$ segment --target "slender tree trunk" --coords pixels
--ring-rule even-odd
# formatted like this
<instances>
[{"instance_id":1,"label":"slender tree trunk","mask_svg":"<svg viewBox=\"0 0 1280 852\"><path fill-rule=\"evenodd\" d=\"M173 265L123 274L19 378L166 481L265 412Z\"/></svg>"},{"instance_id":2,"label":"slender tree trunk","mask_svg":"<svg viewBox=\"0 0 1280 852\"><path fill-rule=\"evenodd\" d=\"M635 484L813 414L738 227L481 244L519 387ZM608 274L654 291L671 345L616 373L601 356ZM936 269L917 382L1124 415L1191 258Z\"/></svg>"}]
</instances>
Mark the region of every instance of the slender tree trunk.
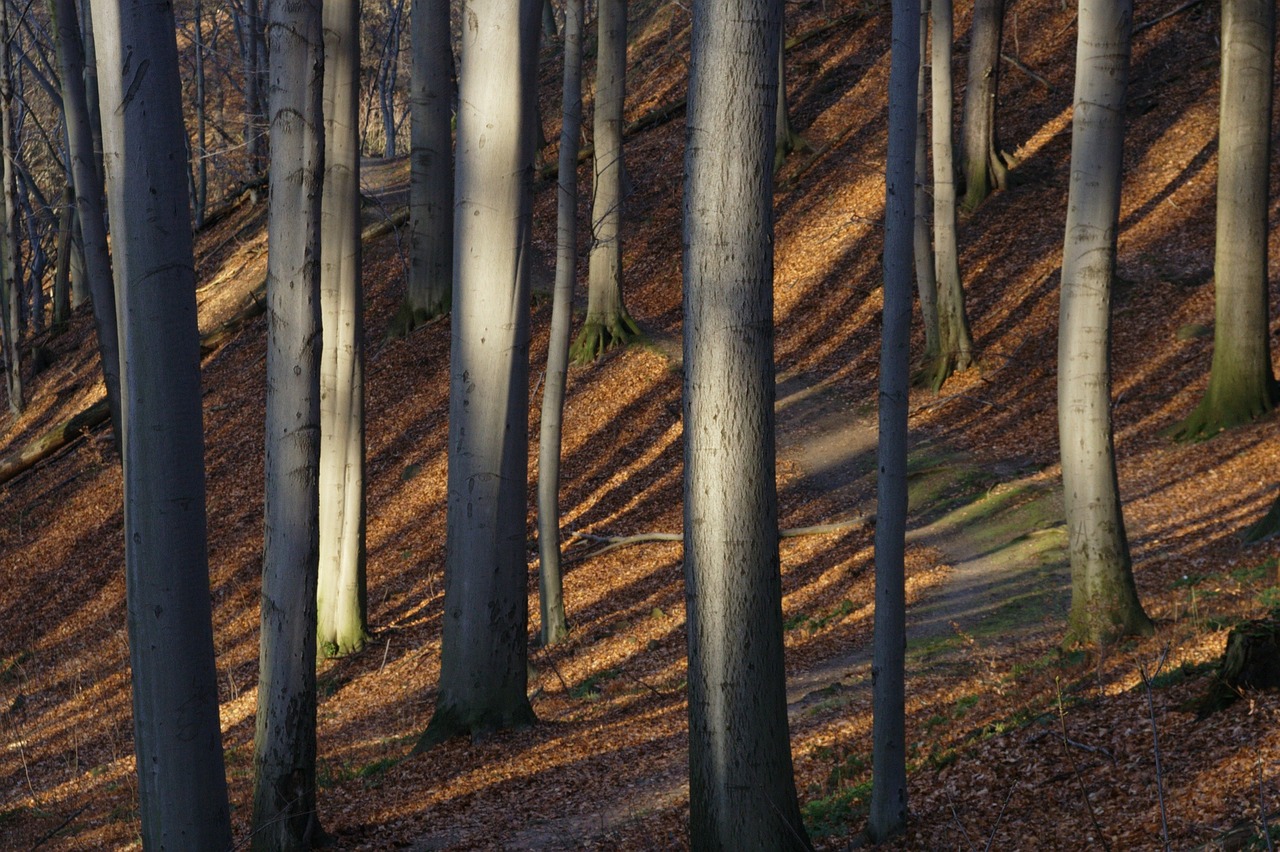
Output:
<instances>
[{"instance_id":1,"label":"slender tree trunk","mask_svg":"<svg viewBox=\"0 0 1280 852\"><path fill-rule=\"evenodd\" d=\"M439 694L434 714L415 750L422 750L453 735L528 725L535 720L527 695L526 511L527 499L529 288L527 261L531 230L533 142L532 124L540 0L469 0L464 11L460 100L455 230L457 240L452 321L446 574Z\"/></svg>"},{"instance_id":2,"label":"slender tree trunk","mask_svg":"<svg viewBox=\"0 0 1280 852\"><path fill-rule=\"evenodd\" d=\"M248 170L251 178L255 178L262 173L265 152L263 128L263 72L267 59L264 47L260 0L247 0L244 22L245 57L244 122L244 137Z\"/></svg>"},{"instance_id":3,"label":"slender tree trunk","mask_svg":"<svg viewBox=\"0 0 1280 852\"><path fill-rule=\"evenodd\" d=\"M125 371L122 383L130 414L123 435L126 578L135 747L143 845L149 849L228 850L232 842L222 748L207 561L204 462L195 281L183 156L184 136L174 19L169 6L128 0L94 4L103 74L105 150L113 221ZM140 76L125 57L146 57L151 72Z\"/></svg>"},{"instance_id":4,"label":"slender tree trunk","mask_svg":"<svg viewBox=\"0 0 1280 852\"><path fill-rule=\"evenodd\" d=\"M322 116L323 36L321 0L270 5L271 118L270 201L268 220L269 255L267 285L268 320L264 554L261 615L260 674L256 725L253 842L254 849L307 849L322 836L316 810L316 651L318 543L318 473L320 438L319 369L321 349L319 224L324 155Z\"/></svg>"},{"instance_id":5,"label":"slender tree trunk","mask_svg":"<svg viewBox=\"0 0 1280 852\"><path fill-rule=\"evenodd\" d=\"M121 358L116 301L103 205L103 174L97 170L98 159L92 129L92 122L83 72L84 59L74 0L53 0L63 88L63 108L69 143L69 158L76 195L77 217L83 243L83 270L91 296L99 352L117 449L122 449L122 411L120 385Z\"/></svg>"},{"instance_id":6,"label":"slender tree trunk","mask_svg":"<svg viewBox=\"0 0 1280 852\"><path fill-rule=\"evenodd\" d=\"M406 316L398 321L405 333L425 321L448 312L451 302L453 258L453 162L451 122L451 71L452 57L448 0L414 0L411 14L413 61L411 80L411 183L410 188L411 234L410 276L407 289Z\"/></svg>"},{"instance_id":7,"label":"slender tree trunk","mask_svg":"<svg viewBox=\"0 0 1280 852\"><path fill-rule=\"evenodd\" d=\"M55 326L62 326L69 321L71 310L70 275L70 263L73 252L73 242L75 207L74 188L69 184L64 188L59 220L57 259L55 270L52 301L52 321Z\"/></svg>"},{"instance_id":8,"label":"slender tree trunk","mask_svg":"<svg viewBox=\"0 0 1280 852\"><path fill-rule=\"evenodd\" d=\"M206 99L206 86L204 62L205 49L202 0L193 0L193 10L195 34L194 54L195 66L195 92L196 148L194 155L196 166L194 209L194 220L196 228L203 227L207 198L208 173L207 162Z\"/></svg>"},{"instance_id":9,"label":"slender tree trunk","mask_svg":"<svg viewBox=\"0 0 1280 852\"><path fill-rule=\"evenodd\" d=\"M627 40L627 17L626 0L599 0L597 21L598 37L597 81L593 114L594 164L592 223L593 242L589 259L587 312L584 325L572 347L572 359L580 363L592 361L612 347L624 344L639 335L639 329L627 311L623 299L621 216L624 195L623 118Z\"/></svg>"},{"instance_id":10,"label":"slender tree trunk","mask_svg":"<svg viewBox=\"0 0 1280 852\"><path fill-rule=\"evenodd\" d=\"M886 211L884 253L885 287L879 389L879 423L877 501L875 541L876 582L873 651L873 705L872 760L873 784L867 832L872 842L882 842L905 831L907 820L905 697L905 590L904 565L907 500L907 465L911 262L914 195L910 188L916 165L912 140L918 126L918 114L913 111L913 93L918 96L920 59L918 29L920 10L917 0L893 0L893 32L889 92L889 149L886 167Z\"/></svg>"},{"instance_id":11,"label":"slender tree trunk","mask_svg":"<svg viewBox=\"0 0 1280 852\"><path fill-rule=\"evenodd\" d=\"M778 54L782 14L779 0L747 0L733 7L710 0L694 0L684 199L684 282L685 564L689 674L690 839L694 849L775 850L811 848L799 812L793 776L786 707L778 539L774 428L772 201Z\"/></svg>"},{"instance_id":12,"label":"slender tree trunk","mask_svg":"<svg viewBox=\"0 0 1280 852\"><path fill-rule=\"evenodd\" d=\"M577 271L577 153L582 121L582 39L584 19L584 0L565 0L563 98L562 126L559 147L556 271L541 422L538 487L539 592L542 642L545 647L566 638L568 630L563 598L559 520L560 456L573 298Z\"/></svg>"},{"instance_id":13,"label":"slender tree trunk","mask_svg":"<svg viewBox=\"0 0 1280 852\"><path fill-rule=\"evenodd\" d=\"M100 180L105 180L105 171L103 150L102 125L97 68L97 55L94 36L93 17L90 10L90 0L79 0L79 17L84 59L83 76L86 102L94 155L95 168ZM79 305L83 300L76 300L73 292L74 304Z\"/></svg>"},{"instance_id":14,"label":"slender tree trunk","mask_svg":"<svg viewBox=\"0 0 1280 852\"><path fill-rule=\"evenodd\" d=\"M86 258L86 254L80 218L78 212L72 219L72 252L70 260L70 276L72 307L76 308L88 301L91 297L88 282Z\"/></svg>"},{"instance_id":15,"label":"slender tree trunk","mask_svg":"<svg viewBox=\"0 0 1280 852\"><path fill-rule=\"evenodd\" d=\"M367 639L365 500L364 344L359 203L358 82L359 58L359 6L355 0L325 0L325 87L324 110L326 168L322 198L320 287L323 335L321 379L320 560L318 587L318 646L328 655L345 655L362 649Z\"/></svg>"},{"instance_id":16,"label":"slender tree trunk","mask_svg":"<svg viewBox=\"0 0 1280 852\"><path fill-rule=\"evenodd\" d=\"M777 81L778 95L776 109L775 138L775 155L774 168L775 174L781 169L788 155L797 150L807 149L807 144L803 137L794 131L789 115L789 104L786 85L785 58L785 37L779 40L777 63Z\"/></svg>"},{"instance_id":17,"label":"slender tree trunk","mask_svg":"<svg viewBox=\"0 0 1280 852\"><path fill-rule=\"evenodd\" d=\"M1063 255L1058 367L1058 414L1066 516L1072 572L1072 602L1068 620L1069 640L1090 643L1106 642L1121 635L1150 632L1152 627L1137 597L1119 496L1110 413L1110 299L1114 268L1121 184L1124 108L1128 78L1132 0L1082 0L1080 7L1068 210Z\"/></svg>"},{"instance_id":18,"label":"slender tree trunk","mask_svg":"<svg viewBox=\"0 0 1280 852\"><path fill-rule=\"evenodd\" d=\"M917 61L917 117L914 158L915 171L913 233L914 265L925 335L925 349L921 362L926 368L935 364L941 352L938 307L938 292L932 238L928 213L929 208L928 113L928 70L924 62ZM928 43L928 0L923 0L919 17L919 48L917 57L923 57Z\"/></svg>"},{"instance_id":19,"label":"slender tree trunk","mask_svg":"<svg viewBox=\"0 0 1280 852\"><path fill-rule=\"evenodd\" d=\"M956 194L952 137L952 107L953 103L952 70L953 0L933 0L930 7L933 28L932 57L933 176L935 251L939 322L939 354L932 367L926 369L927 385L937 392L953 372L963 372L973 364L973 345L966 312L958 262Z\"/></svg>"},{"instance_id":20,"label":"slender tree trunk","mask_svg":"<svg viewBox=\"0 0 1280 852\"><path fill-rule=\"evenodd\" d=\"M7 3L0 2L0 110L0 154L3 160L0 172L0 192L3 196L4 219L3 232L0 236L0 296L3 300L3 323L4 350L9 409L14 416L20 415L25 407L19 339L21 326L21 297L17 255L15 151L12 114L13 106L13 87L9 12Z\"/></svg>"},{"instance_id":21,"label":"slender tree trunk","mask_svg":"<svg viewBox=\"0 0 1280 852\"><path fill-rule=\"evenodd\" d=\"M996 120L996 107L999 83L1000 53L1005 0L974 0L967 78L962 110L961 155L965 185L964 209L972 211L996 189L1003 189L1007 182L1007 168L999 148Z\"/></svg>"},{"instance_id":22,"label":"slender tree trunk","mask_svg":"<svg viewBox=\"0 0 1280 852\"><path fill-rule=\"evenodd\" d=\"M1195 440L1212 437L1224 429L1246 424L1272 411L1278 399L1269 343L1268 248L1268 201L1275 37L1275 0L1224 0L1222 7L1222 46L1215 266L1215 306L1214 349L1209 384L1203 400L1187 418L1168 432L1177 440Z\"/></svg>"}]
</instances>

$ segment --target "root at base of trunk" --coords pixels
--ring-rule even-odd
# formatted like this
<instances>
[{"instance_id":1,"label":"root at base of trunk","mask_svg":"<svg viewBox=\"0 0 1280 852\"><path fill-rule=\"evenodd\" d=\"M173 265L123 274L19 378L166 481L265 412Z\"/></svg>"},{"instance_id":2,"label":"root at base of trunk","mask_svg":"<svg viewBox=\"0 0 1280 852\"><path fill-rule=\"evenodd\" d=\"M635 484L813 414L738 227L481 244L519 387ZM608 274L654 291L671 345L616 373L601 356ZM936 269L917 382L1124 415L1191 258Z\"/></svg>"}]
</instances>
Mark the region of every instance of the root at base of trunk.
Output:
<instances>
[{"instance_id":1,"label":"root at base of trunk","mask_svg":"<svg viewBox=\"0 0 1280 852\"><path fill-rule=\"evenodd\" d=\"M570 358L572 363L581 365L594 361L610 349L620 345L625 345L642 336L639 327L624 309L612 316L606 317L589 318L570 348Z\"/></svg>"}]
</instances>

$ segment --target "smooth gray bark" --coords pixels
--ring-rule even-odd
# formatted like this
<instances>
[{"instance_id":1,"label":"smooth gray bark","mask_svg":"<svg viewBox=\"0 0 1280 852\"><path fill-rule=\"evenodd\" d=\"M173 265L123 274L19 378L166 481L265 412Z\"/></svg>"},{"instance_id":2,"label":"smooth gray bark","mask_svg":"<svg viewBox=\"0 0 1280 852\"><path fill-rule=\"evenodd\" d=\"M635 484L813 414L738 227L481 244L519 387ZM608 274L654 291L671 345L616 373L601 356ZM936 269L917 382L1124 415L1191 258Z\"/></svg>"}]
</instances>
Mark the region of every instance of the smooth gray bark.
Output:
<instances>
[{"instance_id":1,"label":"smooth gray bark","mask_svg":"<svg viewBox=\"0 0 1280 852\"><path fill-rule=\"evenodd\" d=\"M915 157L914 143L917 127L916 102L920 53L918 0L894 0L892 25L893 39L889 87L889 117L884 255L884 304L880 366L877 499L875 542L876 579L872 676L873 681L872 792L867 832L872 842L882 842L905 831L907 820L905 697L905 591L904 564L907 503L907 461L910 316Z\"/></svg>"},{"instance_id":2,"label":"smooth gray bark","mask_svg":"<svg viewBox=\"0 0 1280 852\"><path fill-rule=\"evenodd\" d=\"M0 331L3 335L5 374L9 408L14 416L20 415L25 408L20 341L21 328L21 279L18 272L17 252L15 152L13 124L14 92L8 3L0 3L0 136L0 194L3 198L3 231L0 238L0 308L4 323Z\"/></svg>"},{"instance_id":3,"label":"smooth gray bark","mask_svg":"<svg viewBox=\"0 0 1280 852\"><path fill-rule=\"evenodd\" d=\"M690 802L690 840L694 849L745 850L809 849L810 845L800 816L793 776L785 693L775 465L773 331L773 177L778 57L782 12L779 0L747 0L733 7L712 0L694 0L684 196L684 529L688 654Z\"/></svg>"},{"instance_id":4,"label":"smooth gray bark","mask_svg":"<svg viewBox=\"0 0 1280 852\"><path fill-rule=\"evenodd\" d=\"M1068 621L1069 640L1087 643L1105 642L1130 633L1149 633L1152 627L1137 597L1119 495L1110 413L1110 299L1114 272L1119 208L1132 0L1083 0L1080 5L1068 207L1063 256L1058 365L1058 416L1066 518L1072 574L1072 601Z\"/></svg>"},{"instance_id":5,"label":"smooth gray bark","mask_svg":"<svg viewBox=\"0 0 1280 852\"><path fill-rule=\"evenodd\" d=\"M557 204L557 255L544 396L541 410L538 488L539 591L542 645L551 645L567 637L568 630L563 595L559 517L560 455L573 300L577 270L577 153L582 121L582 39L584 19L584 0L565 0L562 130L559 145Z\"/></svg>"},{"instance_id":6,"label":"smooth gray bark","mask_svg":"<svg viewBox=\"0 0 1280 852\"><path fill-rule=\"evenodd\" d=\"M439 691L434 715L415 750L424 749L451 736L531 724L535 718L527 696L527 609L525 544L527 536L529 283L527 261L531 234L533 147L532 119L540 8L539 0L469 0L464 11L458 139L451 361L445 595Z\"/></svg>"},{"instance_id":7,"label":"smooth gray bark","mask_svg":"<svg viewBox=\"0 0 1280 852\"><path fill-rule=\"evenodd\" d=\"M316 810L316 649L318 542L318 473L320 438L319 368L322 344L319 289L320 259L319 231L324 154L322 115L323 37L321 0L270 4L270 143L267 298L268 324L265 465L265 531L261 612L260 671L255 740L255 782L253 811L254 849L305 849L321 838Z\"/></svg>"},{"instance_id":8,"label":"smooth gray bark","mask_svg":"<svg viewBox=\"0 0 1280 852\"><path fill-rule=\"evenodd\" d=\"M414 0L411 15L413 62L410 93L411 121L410 252L410 276L407 287L406 332L422 322L448 312L451 302L453 247L453 163L451 89L452 54L448 0Z\"/></svg>"},{"instance_id":9,"label":"smooth gray bark","mask_svg":"<svg viewBox=\"0 0 1280 852\"><path fill-rule=\"evenodd\" d=\"M928 70L925 63L918 61L917 90L917 120L914 157L915 176L913 229L914 265L925 336L925 348L921 363L926 366L934 364L940 351L937 281L930 223L928 216L929 207L928 110ZM920 2L918 57L924 55L928 42L928 1Z\"/></svg>"},{"instance_id":10,"label":"smooth gray bark","mask_svg":"<svg viewBox=\"0 0 1280 852\"><path fill-rule=\"evenodd\" d=\"M100 78L104 117L104 155L115 229L114 244L124 370L122 385L127 415L123 437L126 579L135 748L143 846L149 849L228 850L232 843L222 748L207 561L204 458L196 301L175 26L170 7L126 0L94 4L103 72ZM125 57L145 57L149 74Z\"/></svg>"},{"instance_id":11,"label":"smooth gray bark","mask_svg":"<svg viewBox=\"0 0 1280 852\"><path fill-rule=\"evenodd\" d=\"M623 115L627 42L627 0L601 0L598 5L598 42L596 87L593 113L594 167L592 221L592 243L588 267L588 300L586 318L572 349L573 359L580 363L592 361L614 346L625 344L639 334L639 329L625 307L623 296L621 217L624 194Z\"/></svg>"},{"instance_id":12,"label":"smooth gray bark","mask_svg":"<svg viewBox=\"0 0 1280 852\"><path fill-rule=\"evenodd\" d=\"M74 232L75 204L74 188L69 184L64 187L59 219L57 257L55 271L52 298L52 321L55 326L61 326L69 321L71 310L70 275L70 262L74 244L73 237Z\"/></svg>"},{"instance_id":13,"label":"smooth gray bark","mask_svg":"<svg viewBox=\"0 0 1280 852\"><path fill-rule=\"evenodd\" d=\"M962 108L961 157L965 194L962 206L971 212L996 189L1003 189L1007 182L1008 171L998 144L996 109L999 81L1000 53L1005 0L975 0L970 35L967 76Z\"/></svg>"},{"instance_id":14,"label":"smooth gray bark","mask_svg":"<svg viewBox=\"0 0 1280 852\"><path fill-rule=\"evenodd\" d=\"M1278 398L1269 342L1268 247L1268 202L1275 38L1275 0L1224 0L1222 7L1222 44L1215 264L1215 312L1213 357L1208 388L1196 409L1169 433L1178 440L1195 440L1212 437L1221 430L1249 423L1273 410Z\"/></svg>"}]
</instances>

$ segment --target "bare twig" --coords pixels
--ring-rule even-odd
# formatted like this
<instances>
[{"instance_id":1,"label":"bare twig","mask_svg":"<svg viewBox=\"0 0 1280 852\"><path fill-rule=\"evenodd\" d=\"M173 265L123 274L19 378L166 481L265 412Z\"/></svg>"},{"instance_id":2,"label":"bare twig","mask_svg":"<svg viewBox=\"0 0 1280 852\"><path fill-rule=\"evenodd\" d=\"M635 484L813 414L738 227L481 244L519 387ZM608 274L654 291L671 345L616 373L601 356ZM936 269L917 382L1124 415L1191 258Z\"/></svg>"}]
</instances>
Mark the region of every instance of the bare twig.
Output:
<instances>
[{"instance_id":1,"label":"bare twig","mask_svg":"<svg viewBox=\"0 0 1280 852\"><path fill-rule=\"evenodd\" d=\"M1203 0L1189 0L1178 7L1149 21L1134 26L1131 31L1131 36L1136 35L1142 31L1192 8L1203 2Z\"/></svg>"},{"instance_id":2,"label":"bare twig","mask_svg":"<svg viewBox=\"0 0 1280 852\"><path fill-rule=\"evenodd\" d=\"M1152 729L1157 791L1161 817L1161 828L1163 847L1166 851L1171 849L1169 834L1167 810L1165 801L1163 775L1161 756L1158 738L1158 731L1151 682L1144 665L1140 664L1139 670L1146 694L1150 721ZM1168 657L1169 647L1167 644L1160 657L1157 666L1152 676L1158 675Z\"/></svg>"},{"instance_id":3,"label":"bare twig","mask_svg":"<svg viewBox=\"0 0 1280 852\"><path fill-rule=\"evenodd\" d=\"M1018 59L1005 54L1001 54L1000 58L1018 70L1046 88L1050 92L1055 91L1055 87L1046 79L1032 70Z\"/></svg>"},{"instance_id":4,"label":"bare twig","mask_svg":"<svg viewBox=\"0 0 1280 852\"><path fill-rule=\"evenodd\" d=\"M1093 827L1105 851L1111 852L1111 847L1101 827L1091 801L1081 773L1070 750L1064 747L1064 752L1067 757L1082 797L1088 810ZM1065 721L1065 711L1062 700L1061 684L1060 680L1056 682L1057 692L1057 700L1062 738L1064 743L1070 742Z\"/></svg>"},{"instance_id":5,"label":"bare twig","mask_svg":"<svg viewBox=\"0 0 1280 852\"><path fill-rule=\"evenodd\" d=\"M1274 852L1274 847L1271 839L1271 835L1266 807L1263 773L1261 756L1257 759L1258 775L1259 801L1260 818L1263 831L1263 837L1265 841L1268 852Z\"/></svg>"},{"instance_id":6,"label":"bare twig","mask_svg":"<svg viewBox=\"0 0 1280 852\"><path fill-rule=\"evenodd\" d=\"M949 808L951 812L953 820L962 833L969 848L973 848L973 843L964 825L960 820L953 801L948 790L946 794Z\"/></svg>"},{"instance_id":7,"label":"bare twig","mask_svg":"<svg viewBox=\"0 0 1280 852\"><path fill-rule=\"evenodd\" d=\"M90 806L86 804L73 812L54 828L39 838L31 847L32 850L37 849L60 832L78 816Z\"/></svg>"},{"instance_id":8,"label":"bare twig","mask_svg":"<svg viewBox=\"0 0 1280 852\"><path fill-rule=\"evenodd\" d=\"M990 852L1000 823L1010 800L1017 785L1015 781L1010 787L1005 799L999 812L995 824L994 824L987 843L984 848L984 852Z\"/></svg>"}]
</instances>

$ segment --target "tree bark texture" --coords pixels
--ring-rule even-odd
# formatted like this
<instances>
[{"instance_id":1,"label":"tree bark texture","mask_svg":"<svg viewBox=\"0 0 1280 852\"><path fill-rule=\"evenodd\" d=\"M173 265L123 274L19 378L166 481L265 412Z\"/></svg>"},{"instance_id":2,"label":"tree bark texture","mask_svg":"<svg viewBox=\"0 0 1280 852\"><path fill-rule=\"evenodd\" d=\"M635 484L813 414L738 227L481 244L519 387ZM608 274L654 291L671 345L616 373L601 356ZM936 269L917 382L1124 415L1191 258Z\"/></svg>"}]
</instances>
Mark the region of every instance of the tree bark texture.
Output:
<instances>
[{"instance_id":1,"label":"tree bark texture","mask_svg":"<svg viewBox=\"0 0 1280 852\"><path fill-rule=\"evenodd\" d=\"M68 183L64 188L59 214L57 255L52 296L52 321L55 326L62 326L69 321L71 310L70 275L70 262L73 251L73 239L75 215L75 199L74 188Z\"/></svg>"},{"instance_id":2,"label":"tree bark texture","mask_svg":"<svg viewBox=\"0 0 1280 852\"><path fill-rule=\"evenodd\" d=\"M627 46L627 17L626 0L602 0L598 5L598 46L596 86L593 116L594 164L592 219L592 245L589 257L587 313L584 324L573 346L573 359L581 364L593 360L612 347L624 344L639 335L639 329L627 311L623 298L621 216L624 197L623 110L625 95L625 69Z\"/></svg>"},{"instance_id":3,"label":"tree bark texture","mask_svg":"<svg viewBox=\"0 0 1280 852\"><path fill-rule=\"evenodd\" d=\"M1069 639L1086 643L1105 642L1126 634L1151 632L1151 625L1137 597L1119 495L1110 412L1110 300L1114 271L1119 207L1132 0L1085 0L1080 4L1068 209L1063 253L1058 365L1058 415L1065 507L1072 574L1072 601L1068 621Z\"/></svg>"},{"instance_id":4,"label":"tree bark texture","mask_svg":"<svg viewBox=\"0 0 1280 852\"><path fill-rule=\"evenodd\" d=\"M1276 11L1274 0L1224 0L1222 7L1222 45L1215 265L1215 313L1213 358L1208 388L1198 407L1169 433L1178 440L1195 440L1212 437L1224 429L1247 423L1272 411L1277 401L1277 386L1272 370L1269 340L1268 255L1268 199Z\"/></svg>"},{"instance_id":5,"label":"tree bark texture","mask_svg":"<svg viewBox=\"0 0 1280 852\"><path fill-rule=\"evenodd\" d=\"M995 189L1003 189L1007 182L1007 170L999 147L996 118L996 108L999 84L1000 53L1005 0L975 0L970 35L967 78L962 110L961 155L965 194L962 204L965 210L974 211Z\"/></svg>"},{"instance_id":6,"label":"tree bark texture","mask_svg":"<svg viewBox=\"0 0 1280 852\"><path fill-rule=\"evenodd\" d=\"M451 118L451 70L452 56L448 0L413 0L411 20L413 60L410 91L411 103L411 182L410 186L411 230L410 276L407 289L408 330L425 321L448 312L451 301L453 252L453 198L454 186Z\"/></svg>"},{"instance_id":7,"label":"tree bark texture","mask_svg":"<svg viewBox=\"0 0 1280 852\"><path fill-rule=\"evenodd\" d=\"M316 809L316 648L318 544L318 474L320 439L319 369L321 344L319 233L324 152L322 115L323 37L321 0L270 4L270 141L267 302L268 314L264 555L261 612L260 671L255 739L254 849L308 849L321 835Z\"/></svg>"},{"instance_id":8,"label":"tree bark texture","mask_svg":"<svg viewBox=\"0 0 1280 852\"><path fill-rule=\"evenodd\" d=\"M361 282L358 110L359 6L356 0L324 0L325 55L324 76L325 171L321 207L321 258L320 291L323 337L320 377L321 437L319 531L320 561L318 579L318 647L327 655L345 655L362 649L367 638L365 452L363 288Z\"/></svg>"},{"instance_id":9,"label":"tree bark texture","mask_svg":"<svg viewBox=\"0 0 1280 852\"><path fill-rule=\"evenodd\" d=\"M14 172L15 155L12 112L14 100L9 11L7 4L0 4L0 137L0 193L4 210L3 231L0 235L0 305L3 324L0 331L3 335L5 375L9 409L15 417L23 412L25 405L19 338L21 334L21 280L18 270L16 215L16 178Z\"/></svg>"},{"instance_id":10,"label":"tree bark texture","mask_svg":"<svg viewBox=\"0 0 1280 852\"><path fill-rule=\"evenodd\" d=\"M538 491L539 591L542 645L550 645L564 639L568 632L562 582L559 496L562 425L568 363L572 307L577 271L577 150L582 121L582 41L584 18L584 0L565 0L562 130L560 139L557 199L557 259L540 430Z\"/></svg>"},{"instance_id":11,"label":"tree bark texture","mask_svg":"<svg viewBox=\"0 0 1280 852\"><path fill-rule=\"evenodd\" d=\"M169 7L128 0L94 5L103 71L100 81L104 112L104 153L115 229L114 242L124 371L122 385L126 413L123 443L127 599L135 745L143 844L148 849L227 850L232 843L222 748L207 561L204 456L195 282L184 152L185 148L174 19Z\"/></svg>"},{"instance_id":12,"label":"tree bark texture","mask_svg":"<svg viewBox=\"0 0 1280 852\"><path fill-rule=\"evenodd\" d=\"M873 647L873 707L872 760L873 784L867 832L873 842L881 842L906 831L907 811L905 704L905 541L907 506L907 465L912 246L915 158L914 142L918 126L916 103L919 87L920 48L918 0L895 0L893 7L889 102L889 147L886 168L886 209L884 255L884 304L880 366L877 501L875 541L876 580Z\"/></svg>"},{"instance_id":13,"label":"tree bark texture","mask_svg":"<svg viewBox=\"0 0 1280 852\"><path fill-rule=\"evenodd\" d=\"M527 260L531 227L533 148L532 120L540 9L539 0L470 0L464 8L455 221L456 246L453 294L445 597L439 694L433 718L416 747L421 750L457 733L476 733L533 723L534 715L527 696L526 516L527 502L529 287Z\"/></svg>"},{"instance_id":14,"label":"tree bark texture","mask_svg":"<svg viewBox=\"0 0 1280 852\"><path fill-rule=\"evenodd\" d=\"M917 119L914 158L915 175L913 229L914 264L925 337L925 348L921 363L927 367L935 363L940 353L937 278L929 217L928 100L928 70L925 63L918 59L923 56L928 44L928 0L922 0L919 18L919 45L917 55Z\"/></svg>"},{"instance_id":15,"label":"tree bark texture","mask_svg":"<svg viewBox=\"0 0 1280 852\"><path fill-rule=\"evenodd\" d=\"M810 846L799 812L793 776L785 693L775 465L774 421L772 201L778 54L783 14L778 0L748 0L734 7L708 0L694 3L684 194L684 281L685 565L689 675L690 840L694 849L739 850L806 849Z\"/></svg>"}]
</instances>

